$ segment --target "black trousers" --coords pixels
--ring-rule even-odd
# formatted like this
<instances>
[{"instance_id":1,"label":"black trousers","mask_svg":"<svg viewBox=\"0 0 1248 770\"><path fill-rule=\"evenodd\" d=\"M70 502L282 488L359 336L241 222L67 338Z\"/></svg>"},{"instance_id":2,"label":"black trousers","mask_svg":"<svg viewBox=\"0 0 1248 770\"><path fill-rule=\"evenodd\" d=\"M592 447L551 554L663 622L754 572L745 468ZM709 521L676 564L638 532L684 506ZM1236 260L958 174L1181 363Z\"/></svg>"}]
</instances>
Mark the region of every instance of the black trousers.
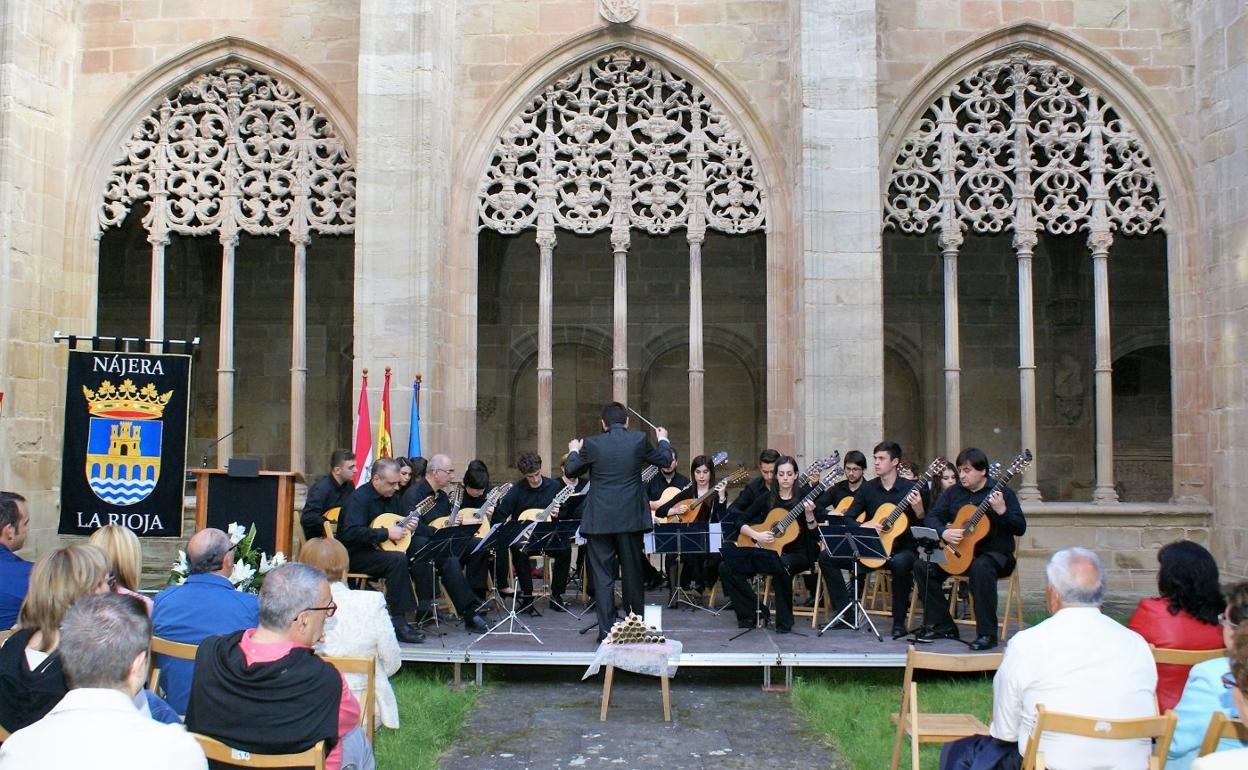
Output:
<instances>
[{"instance_id":1,"label":"black trousers","mask_svg":"<svg viewBox=\"0 0 1248 770\"><path fill-rule=\"evenodd\" d=\"M882 568L890 569L892 581L892 618L895 624L906 622L914 581L916 565L919 561L917 551L903 549L895 551L891 554L891 560Z\"/></svg>"},{"instance_id":2,"label":"black trousers","mask_svg":"<svg viewBox=\"0 0 1248 770\"><path fill-rule=\"evenodd\" d=\"M853 569L857 564L856 560L840 557L834 558L829 556L826 552L821 552L818 562L822 572L825 588L829 598L832 618L836 616L852 600L842 569Z\"/></svg>"},{"instance_id":3,"label":"black trousers","mask_svg":"<svg viewBox=\"0 0 1248 770\"><path fill-rule=\"evenodd\" d=\"M549 554L552 559L552 579L550 588L552 596L557 600L566 588L570 569L571 549L559 551L553 551ZM525 553L520 546L512 547L512 561L519 566L516 573L521 595L525 597L532 597L534 592L530 555ZM540 554L535 556L540 558Z\"/></svg>"},{"instance_id":4,"label":"black trousers","mask_svg":"<svg viewBox=\"0 0 1248 770\"><path fill-rule=\"evenodd\" d=\"M772 576L772 591L776 608L775 625L777 629L791 629L794 623L792 595L792 575L810 568L811 562L805 553L785 553L780 556L785 569L772 571L757 571L750 559L726 557L719 564L719 577L725 593L730 599L740 627L748 627L754 625L756 608L759 599L749 580L759 574ZM764 617L769 614L768 608L762 607Z\"/></svg>"},{"instance_id":5,"label":"black trousers","mask_svg":"<svg viewBox=\"0 0 1248 770\"><path fill-rule=\"evenodd\" d=\"M430 537L413 534L405 559L409 561L409 569L412 581L416 584L416 592L421 608L425 608L436 595L436 584L435 575L442 580L458 614L462 617L467 617L476 611L476 597L470 587L458 557L445 557L434 560L410 560L428 541Z\"/></svg>"},{"instance_id":6,"label":"black trousers","mask_svg":"<svg viewBox=\"0 0 1248 770\"><path fill-rule=\"evenodd\" d=\"M385 580L387 604L391 616L401 618L407 613L415 610L417 605L408 571L407 556L404 552L370 549L349 551L349 572L362 573Z\"/></svg>"},{"instance_id":7,"label":"black trousers","mask_svg":"<svg viewBox=\"0 0 1248 770\"><path fill-rule=\"evenodd\" d=\"M615 578L618 568L622 581L622 609L623 614L634 613L640 616L644 614L644 586L642 568L643 556L643 532L638 532L587 534L588 559L594 582L594 595L600 634L605 634L612 626L614 615L614 590Z\"/></svg>"},{"instance_id":8,"label":"black trousers","mask_svg":"<svg viewBox=\"0 0 1248 770\"><path fill-rule=\"evenodd\" d=\"M997 636L998 628L997 608L998 604L997 587L998 579L1012 574L1015 564L1014 558L1001 553L984 552L975 556L968 571L971 597L975 611L977 636ZM920 585L924 586L923 601L925 624L939 630L952 630L956 628L948 608L948 602L943 590L944 583L949 574L938 565L928 565L919 563Z\"/></svg>"},{"instance_id":9,"label":"black trousers","mask_svg":"<svg viewBox=\"0 0 1248 770\"><path fill-rule=\"evenodd\" d=\"M463 565L469 586L476 597L483 598L487 595L488 583L487 578L490 561L490 553L485 551L472 552L482 540L474 537L472 546L469 551L469 555L464 559Z\"/></svg>"}]
</instances>

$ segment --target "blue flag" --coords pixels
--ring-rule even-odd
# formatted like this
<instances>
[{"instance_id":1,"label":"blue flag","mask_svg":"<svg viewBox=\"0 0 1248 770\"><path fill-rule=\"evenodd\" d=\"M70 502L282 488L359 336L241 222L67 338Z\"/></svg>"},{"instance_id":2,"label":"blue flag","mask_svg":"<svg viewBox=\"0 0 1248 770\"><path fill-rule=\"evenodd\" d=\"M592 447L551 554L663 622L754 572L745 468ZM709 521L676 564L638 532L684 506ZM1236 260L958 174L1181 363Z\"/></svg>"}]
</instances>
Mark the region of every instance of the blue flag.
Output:
<instances>
[{"instance_id":1,"label":"blue flag","mask_svg":"<svg viewBox=\"0 0 1248 770\"><path fill-rule=\"evenodd\" d=\"M413 383L413 393L411 405L410 420L410 429L407 456L411 458L422 456L421 449L419 426L419 401L420 383L418 380Z\"/></svg>"}]
</instances>

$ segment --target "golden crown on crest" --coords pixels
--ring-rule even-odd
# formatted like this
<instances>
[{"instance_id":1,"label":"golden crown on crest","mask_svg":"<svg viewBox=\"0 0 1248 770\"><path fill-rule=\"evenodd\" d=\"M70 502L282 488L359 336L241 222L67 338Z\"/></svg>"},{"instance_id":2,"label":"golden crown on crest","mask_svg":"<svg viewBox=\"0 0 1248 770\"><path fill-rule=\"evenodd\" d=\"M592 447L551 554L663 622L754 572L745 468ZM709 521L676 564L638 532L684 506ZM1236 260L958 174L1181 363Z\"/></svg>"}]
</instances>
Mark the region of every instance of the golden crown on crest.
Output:
<instances>
[{"instance_id":1,"label":"golden crown on crest","mask_svg":"<svg viewBox=\"0 0 1248 770\"><path fill-rule=\"evenodd\" d=\"M160 418L174 391L160 394L152 383L148 383L140 389L129 379L125 379L118 387L106 380L101 382L94 392L83 385L83 392L88 404L89 411L92 415L118 419L140 420Z\"/></svg>"}]
</instances>

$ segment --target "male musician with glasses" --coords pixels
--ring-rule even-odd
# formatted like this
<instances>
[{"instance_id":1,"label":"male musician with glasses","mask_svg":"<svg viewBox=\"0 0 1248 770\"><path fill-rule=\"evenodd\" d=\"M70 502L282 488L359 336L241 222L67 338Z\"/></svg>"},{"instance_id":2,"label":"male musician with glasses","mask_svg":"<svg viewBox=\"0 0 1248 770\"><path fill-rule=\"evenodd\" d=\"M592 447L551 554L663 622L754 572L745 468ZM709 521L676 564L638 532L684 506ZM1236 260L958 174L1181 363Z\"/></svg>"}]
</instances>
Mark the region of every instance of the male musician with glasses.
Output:
<instances>
[{"instance_id":1,"label":"male musician with glasses","mask_svg":"<svg viewBox=\"0 0 1248 770\"><path fill-rule=\"evenodd\" d=\"M641 482L641 472L647 465L670 466L673 457L666 428L656 426L657 446L651 446L643 433L630 431L626 406L613 401L602 408L600 435L569 441L565 472L568 477L575 478L588 473L591 485L582 512L581 532L588 542L589 560L594 580L599 642L605 639L614 621L614 587L617 565L622 575L624 613L644 614L643 555L643 533L653 528L653 519Z\"/></svg>"}]
</instances>

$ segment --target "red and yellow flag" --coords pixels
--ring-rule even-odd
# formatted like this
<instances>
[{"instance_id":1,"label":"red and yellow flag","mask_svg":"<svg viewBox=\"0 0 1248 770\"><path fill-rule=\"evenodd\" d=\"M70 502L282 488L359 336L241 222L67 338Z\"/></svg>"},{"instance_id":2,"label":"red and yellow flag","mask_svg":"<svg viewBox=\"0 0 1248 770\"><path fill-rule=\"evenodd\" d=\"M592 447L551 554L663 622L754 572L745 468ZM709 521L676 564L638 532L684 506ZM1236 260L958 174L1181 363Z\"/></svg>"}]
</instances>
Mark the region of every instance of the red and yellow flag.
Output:
<instances>
[{"instance_id":1,"label":"red and yellow flag","mask_svg":"<svg viewBox=\"0 0 1248 770\"><path fill-rule=\"evenodd\" d=\"M379 458L390 458L394 457L391 435L390 404L390 390L391 368L386 366L381 406L379 417L378 435L375 456Z\"/></svg>"}]
</instances>

